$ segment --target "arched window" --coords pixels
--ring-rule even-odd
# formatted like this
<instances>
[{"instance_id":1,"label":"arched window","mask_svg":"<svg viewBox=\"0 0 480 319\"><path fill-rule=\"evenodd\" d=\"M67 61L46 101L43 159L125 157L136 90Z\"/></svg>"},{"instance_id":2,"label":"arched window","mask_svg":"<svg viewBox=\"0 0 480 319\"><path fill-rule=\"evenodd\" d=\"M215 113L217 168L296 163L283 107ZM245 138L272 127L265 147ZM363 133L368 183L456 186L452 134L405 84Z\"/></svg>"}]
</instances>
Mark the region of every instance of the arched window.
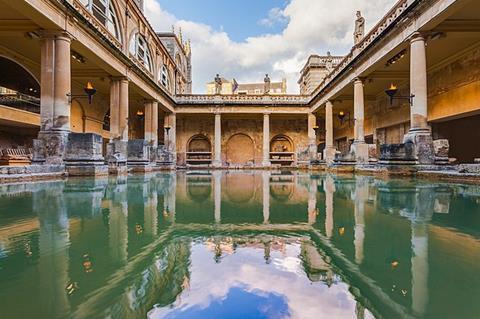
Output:
<instances>
[{"instance_id":1,"label":"arched window","mask_svg":"<svg viewBox=\"0 0 480 319\"><path fill-rule=\"evenodd\" d=\"M131 39L129 51L133 55L142 63L149 72L152 72L152 62L150 50L148 46L147 42L143 36L138 33L136 33Z\"/></svg>"},{"instance_id":2,"label":"arched window","mask_svg":"<svg viewBox=\"0 0 480 319\"><path fill-rule=\"evenodd\" d=\"M168 90L170 90L170 79L168 70L166 66L164 65L163 65L160 71L159 80L160 84L166 88Z\"/></svg>"},{"instance_id":3,"label":"arched window","mask_svg":"<svg viewBox=\"0 0 480 319\"><path fill-rule=\"evenodd\" d=\"M90 12L91 11L94 16L114 35L117 40L121 41L119 26L117 17L111 0L80 0Z\"/></svg>"}]
</instances>

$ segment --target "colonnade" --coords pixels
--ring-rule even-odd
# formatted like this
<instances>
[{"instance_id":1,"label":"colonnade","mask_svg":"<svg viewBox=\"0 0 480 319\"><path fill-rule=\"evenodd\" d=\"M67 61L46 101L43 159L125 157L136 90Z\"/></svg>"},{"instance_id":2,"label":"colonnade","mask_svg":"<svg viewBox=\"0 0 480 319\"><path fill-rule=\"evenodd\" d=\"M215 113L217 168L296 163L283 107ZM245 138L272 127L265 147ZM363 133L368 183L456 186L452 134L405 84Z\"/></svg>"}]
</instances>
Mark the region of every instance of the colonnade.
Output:
<instances>
[{"instance_id":1,"label":"colonnade","mask_svg":"<svg viewBox=\"0 0 480 319\"><path fill-rule=\"evenodd\" d=\"M34 143L34 162L49 164L63 164L67 139L71 129L70 125L71 119L70 111L72 99L78 98L72 94L71 50L72 35L63 31L42 31L41 36L41 73L40 84L41 88L40 111L40 131L37 139ZM129 79L125 76L110 76L109 102L110 116L110 141L127 143L129 138ZM146 99L143 103L145 117L144 138L150 146L156 149L158 145L159 102L154 99ZM165 127L169 126L169 132L165 136L165 145L169 146L170 151L175 152L176 145L175 140L175 113L166 113L165 118ZM116 151L120 151L117 146Z\"/></svg>"},{"instance_id":2,"label":"colonnade","mask_svg":"<svg viewBox=\"0 0 480 319\"><path fill-rule=\"evenodd\" d=\"M416 145L426 143L428 148L428 144L432 141L430 129L427 120L427 76L426 53L426 39L421 33L417 32L410 37L410 89L412 97L412 103L410 111L410 131L405 135L404 142L411 142ZM358 164L368 162L368 146L365 142L365 96L364 91L365 79L360 77L356 77L353 82L354 98L353 103L354 115L353 113L354 129L354 141L351 147L351 153ZM336 99L326 100L324 105L325 109L325 117L326 145L324 153L324 158L329 165L334 161L336 152L334 141L334 124L333 120L334 116L333 107ZM426 154L416 151L415 155L419 158L419 163L427 163L432 160L432 154Z\"/></svg>"}]
</instances>

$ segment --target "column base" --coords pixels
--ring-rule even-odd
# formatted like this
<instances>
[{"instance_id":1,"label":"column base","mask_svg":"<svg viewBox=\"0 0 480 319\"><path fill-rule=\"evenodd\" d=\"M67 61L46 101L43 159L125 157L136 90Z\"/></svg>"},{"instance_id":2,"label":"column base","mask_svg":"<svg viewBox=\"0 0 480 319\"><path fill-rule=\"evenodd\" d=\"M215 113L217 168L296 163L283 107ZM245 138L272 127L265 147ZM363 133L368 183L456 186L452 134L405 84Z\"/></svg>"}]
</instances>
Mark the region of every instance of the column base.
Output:
<instances>
[{"instance_id":1,"label":"column base","mask_svg":"<svg viewBox=\"0 0 480 319\"><path fill-rule=\"evenodd\" d=\"M127 175L127 142L119 139L113 139L107 146L107 156L108 170L109 174L118 176L119 175Z\"/></svg>"},{"instance_id":2,"label":"column base","mask_svg":"<svg viewBox=\"0 0 480 319\"><path fill-rule=\"evenodd\" d=\"M95 176L93 177L102 176L107 176L109 173L109 166L102 163L100 164L70 163L66 165L66 170L69 176Z\"/></svg>"},{"instance_id":3,"label":"column base","mask_svg":"<svg viewBox=\"0 0 480 319\"><path fill-rule=\"evenodd\" d=\"M336 154L337 154L337 150L334 148L325 148L323 152L323 157L326 163L330 165L331 164L334 162Z\"/></svg>"},{"instance_id":4,"label":"column base","mask_svg":"<svg viewBox=\"0 0 480 319\"><path fill-rule=\"evenodd\" d=\"M262 167L271 167L272 165L270 161L262 161Z\"/></svg>"},{"instance_id":5,"label":"column base","mask_svg":"<svg viewBox=\"0 0 480 319\"><path fill-rule=\"evenodd\" d=\"M433 140L430 129L411 129L404 137L404 144L409 143L413 143L414 147L414 155L417 160L417 164L423 164L425 165L434 164L435 160L435 153L434 149Z\"/></svg>"},{"instance_id":6,"label":"column base","mask_svg":"<svg viewBox=\"0 0 480 319\"><path fill-rule=\"evenodd\" d=\"M213 161L212 163L212 167L217 168L223 167L222 166L222 162L220 161Z\"/></svg>"},{"instance_id":7,"label":"column base","mask_svg":"<svg viewBox=\"0 0 480 319\"><path fill-rule=\"evenodd\" d=\"M61 165L64 163L63 161L68 138L70 131L40 131L38 137L38 138L33 141L33 157L32 164L38 164Z\"/></svg>"},{"instance_id":8,"label":"column base","mask_svg":"<svg viewBox=\"0 0 480 319\"><path fill-rule=\"evenodd\" d=\"M351 145L351 149L350 151L352 155L356 162L360 164L367 163L369 162L369 145L363 142L356 142Z\"/></svg>"}]
</instances>

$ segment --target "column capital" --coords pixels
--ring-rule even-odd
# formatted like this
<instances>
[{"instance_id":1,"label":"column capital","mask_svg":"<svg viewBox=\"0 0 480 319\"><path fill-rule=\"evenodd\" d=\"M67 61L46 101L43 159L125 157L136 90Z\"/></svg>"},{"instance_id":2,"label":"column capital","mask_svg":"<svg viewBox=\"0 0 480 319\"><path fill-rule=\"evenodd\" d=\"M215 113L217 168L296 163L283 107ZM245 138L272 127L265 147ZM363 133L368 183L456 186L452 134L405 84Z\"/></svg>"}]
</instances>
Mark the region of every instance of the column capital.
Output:
<instances>
[{"instance_id":1,"label":"column capital","mask_svg":"<svg viewBox=\"0 0 480 319\"><path fill-rule=\"evenodd\" d=\"M59 39L63 40L68 41L74 40L75 38L72 34L65 30L41 30L37 32L42 39Z\"/></svg>"},{"instance_id":2,"label":"column capital","mask_svg":"<svg viewBox=\"0 0 480 319\"><path fill-rule=\"evenodd\" d=\"M125 81L129 82L129 78L126 76L111 76L109 77L112 82L115 81Z\"/></svg>"},{"instance_id":3,"label":"column capital","mask_svg":"<svg viewBox=\"0 0 480 319\"><path fill-rule=\"evenodd\" d=\"M411 43L419 41L421 41L425 42L426 40L426 38L424 34L420 32L416 31L418 32L414 32L408 39L410 42Z\"/></svg>"},{"instance_id":4,"label":"column capital","mask_svg":"<svg viewBox=\"0 0 480 319\"><path fill-rule=\"evenodd\" d=\"M354 84L364 84L365 80L365 78L363 77L356 77L353 81Z\"/></svg>"}]
</instances>

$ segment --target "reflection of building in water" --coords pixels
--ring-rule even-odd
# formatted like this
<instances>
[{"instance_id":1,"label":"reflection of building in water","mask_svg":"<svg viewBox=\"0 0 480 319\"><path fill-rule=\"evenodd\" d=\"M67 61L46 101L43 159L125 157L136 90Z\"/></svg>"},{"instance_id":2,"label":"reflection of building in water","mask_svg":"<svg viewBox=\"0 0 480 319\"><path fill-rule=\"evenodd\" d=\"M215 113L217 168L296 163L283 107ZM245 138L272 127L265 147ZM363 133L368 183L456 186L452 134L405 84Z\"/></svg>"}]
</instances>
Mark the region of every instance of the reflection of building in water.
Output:
<instances>
[{"instance_id":1,"label":"reflection of building in water","mask_svg":"<svg viewBox=\"0 0 480 319\"><path fill-rule=\"evenodd\" d=\"M334 273L329 263L325 262L325 257L321 255L316 247L307 241L303 241L301 245L301 254L304 268L309 279L314 282L324 282L329 287L341 281L340 277Z\"/></svg>"},{"instance_id":2,"label":"reflection of building in water","mask_svg":"<svg viewBox=\"0 0 480 319\"><path fill-rule=\"evenodd\" d=\"M284 255L286 251L286 248L289 243L298 242L298 239L289 239L272 236L262 236L258 237L249 238L235 237L214 237L208 238L204 241L206 248L214 253L214 259L219 263L223 257L233 254L238 248L247 248L260 249L264 251L264 257L267 263L270 263L271 252L276 251Z\"/></svg>"}]
</instances>

